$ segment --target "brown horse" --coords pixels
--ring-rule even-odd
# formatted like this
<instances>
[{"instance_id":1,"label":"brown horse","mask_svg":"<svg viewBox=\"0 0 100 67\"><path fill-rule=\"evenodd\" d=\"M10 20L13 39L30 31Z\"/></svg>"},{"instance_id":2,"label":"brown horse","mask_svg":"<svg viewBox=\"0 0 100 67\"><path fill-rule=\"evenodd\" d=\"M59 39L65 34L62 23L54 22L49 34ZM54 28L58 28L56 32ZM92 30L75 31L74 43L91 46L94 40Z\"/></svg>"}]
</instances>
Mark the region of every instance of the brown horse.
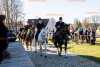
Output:
<instances>
[{"instance_id":1,"label":"brown horse","mask_svg":"<svg viewBox=\"0 0 100 67\"><path fill-rule=\"evenodd\" d=\"M32 41L34 38L35 30L35 26L29 27L31 26L25 26L25 27L21 29L18 35L19 41L24 45L26 45L26 48L29 49L33 50L32 49ZM30 45L30 48L29 47Z\"/></svg>"},{"instance_id":2,"label":"brown horse","mask_svg":"<svg viewBox=\"0 0 100 67\"><path fill-rule=\"evenodd\" d=\"M25 41L25 39L26 32L25 28L22 28L19 33L18 36L19 40L23 45Z\"/></svg>"},{"instance_id":3,"label":"brown horse","mask_svg":"<svg viewBox=\"0 0 100 67\"><path fill-rule=\"evenodd\" d=\"M68 29L69 27L70 26L65 24L65 26L62 30L58 31L55 32L53 36L53 41L55 46L58 50L58 55L61 56L62 50L62 45L64 45L65 53L66 56L68 42L69 41L69 37L70 33ZM66 29L67 29L67 30L66 31Z\"/></svg>"},{"instance_id":4,"label":"brown horse","mask_svg":"<svg viewBox=\"0 0 100 67\"><path fill-rule=\"evenodd\" d=\"M27 30L27 32L25 38L26 47L27 49L31 49L32 51L32 42L34 38L35 31L35 27L29 27Z\"/></svg>"}]
</instances>

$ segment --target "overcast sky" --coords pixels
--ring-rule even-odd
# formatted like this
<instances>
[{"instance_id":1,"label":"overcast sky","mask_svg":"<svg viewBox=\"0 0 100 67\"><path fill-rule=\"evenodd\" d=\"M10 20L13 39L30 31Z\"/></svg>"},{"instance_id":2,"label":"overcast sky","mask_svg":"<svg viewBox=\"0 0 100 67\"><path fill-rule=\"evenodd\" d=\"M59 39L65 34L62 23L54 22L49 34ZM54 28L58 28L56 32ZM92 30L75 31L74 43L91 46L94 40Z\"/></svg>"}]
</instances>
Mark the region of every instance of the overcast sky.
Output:
<instances>
[{"instance_id":1,"label":"overcast sky","mask_svg":"<svg viewBox=\"0 0 100 67\"><path fill-rule=\"evenodd\" d=\"M77 18L81 20L81 19L85 19L83 18L94 14L100 15L100 0L22 0L23 2L23 9L26 16L25 15L25 19L32 18L43 17L43 18L47 17L51 17L51 16L57 19L58 19L59 16L63 16L65 22L68 23L72 22L73 20L73 19Z\"/></svg>"}]
</instances>

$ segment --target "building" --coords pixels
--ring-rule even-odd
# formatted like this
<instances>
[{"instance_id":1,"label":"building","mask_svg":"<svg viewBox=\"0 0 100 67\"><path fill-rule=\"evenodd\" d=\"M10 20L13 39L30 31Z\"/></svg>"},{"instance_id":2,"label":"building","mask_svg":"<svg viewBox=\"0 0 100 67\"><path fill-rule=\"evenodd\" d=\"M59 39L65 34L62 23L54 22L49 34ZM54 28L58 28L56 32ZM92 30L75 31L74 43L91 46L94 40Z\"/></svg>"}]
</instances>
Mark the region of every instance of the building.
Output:
<instances>
[{"instance_id":1,"label":"building","mask_svg":"<svg viewBox=\"0 0 100 67\"><path fill-rule=\"evenodd\" d=\"M38 23L38 19L28 19L28 20L27 24L32 25L36 25ZM46 26L49 20L50 19L42 19L42 20L44 24L44 26Z\"/></svg>"}]
</instances>

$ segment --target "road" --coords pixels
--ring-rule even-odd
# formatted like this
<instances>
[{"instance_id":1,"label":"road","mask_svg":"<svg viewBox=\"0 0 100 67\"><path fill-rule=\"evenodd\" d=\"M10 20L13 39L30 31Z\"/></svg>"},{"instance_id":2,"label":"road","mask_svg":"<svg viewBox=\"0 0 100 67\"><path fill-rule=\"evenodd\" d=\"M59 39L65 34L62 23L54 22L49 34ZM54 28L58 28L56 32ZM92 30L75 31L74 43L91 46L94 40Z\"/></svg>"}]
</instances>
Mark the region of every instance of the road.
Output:
<instances>
[{"instance_id":1,"label":"road","mask_svg":"<svg viewBox=\"0 0 100 67\"><path fill-rule=\"evenodd\" d=\"M63 55L65 54L63 52L61 57L57 55L57 51L56 48L55 48L52 46L48 46L47 49L48 47L47 54L47 58L43 57L45 56L40 56L39 48L38 46L38 51L39 52L35 53L34 47L33 45L33 50L31 51L27 51L29 56L30 56L31 60L32 60L33 64L35 64L36 67L100 67L100 64L97 64L96 62L89 60L85 58L83 58L77 55L78 54L72 54L74 53L67 52L67 56Z\"/></svg>"}]
</instances>

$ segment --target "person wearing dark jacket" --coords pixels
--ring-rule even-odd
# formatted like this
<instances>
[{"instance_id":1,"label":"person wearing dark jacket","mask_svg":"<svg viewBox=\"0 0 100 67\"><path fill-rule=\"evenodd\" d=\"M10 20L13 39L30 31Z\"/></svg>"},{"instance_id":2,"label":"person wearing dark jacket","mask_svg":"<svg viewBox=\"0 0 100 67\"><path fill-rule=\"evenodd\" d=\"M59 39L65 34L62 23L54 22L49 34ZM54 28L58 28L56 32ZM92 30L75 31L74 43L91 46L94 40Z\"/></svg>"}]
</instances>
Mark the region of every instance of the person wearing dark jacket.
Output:
<instances>
[{"instance_id":1,"label":"person wearing dark jacket","mask_svg":"<svg viewBox=\"0 0 100 67\"><path fill-rule=\"evenodd\" d=\"M62 17L59 17L59 21L55 23L57 24L55 26L57 31L59 31L64 28L64 22L62 21Z\"/></svg>"},{"instance_id":2,"label":"person wearing dark jacket","mask_svg":"<svg viewBox=\"0 0 100 67\"><path fill-rule=\"evenodd\" d=\"M4 22L5 18L5 15L0 15L0 64L2 62L4 58L4 54L6 50L8 47L8 45L7 34L8 30L6 26L5 26L3 22Z\"/></svg>"},{"instance_id":3,"label":"person wearing dark jacket","mask_svg":"<svg viewBox=\"0 0 100 67\"><path fill-rule=\"evenodd\" d=\"M60 52L57 54L61 55L62 49L62 44L66 45L65 46L65 56L66 54L67 48L67 44L68 42L67 41L69 40L68 36L69 32L68 29L69 25L64 23L62 20L62 17L59 17L59 21L55 23L57 24L55 25L56 29L56 32L54 33L55 43L54 41L55 47L60 47ZM58 41L58 45L57 43Z\"/></svg>"},{"instance_id":4,"label":"person wearing dark jacket","mask_svg":"<svg viewBox=\"0 0 100 67\"><path fill-rule=\"evenodd\" d=\"M37 47L38 41L38 37L44 25L41 18L40 19L39 17L38 22L36 25L37 30L35 36L35 52L37 52Z\"/></svg>"},{"instance_id":5,"label":"person wearing dark jacket","mask_svg":"<svg viewBox=\"0 0 100 67\"><path fill-rule=\"evenodd\" d=\"M90 43L90 30L88 28L85 32L86 42L89 43Z\"/></svg>"},{"instance_id":6,"label":"person wearing dark jacket","mask_svg":"<svg viewBox=\"0 0 100 67\"><path fill-rule=\"evenodd\" d=\"M64 38L63 33L62 36L58 36L60 37L57 36L62 34L58 33L58 32L62 32L63 28L64 30L65 24L62 20L62 17L59 17L59 21L57 22L56 22L55 26L56 30L55 34L57 39L59 39L63 40Z\"/></svg>"},{"instance_id":7,"label":"person wearing dark jacket","mask_svg":"<svg viewBox=\"0 0 100 67\"><path fill-rule=\"evenodd\" d=\"M95 35L96 37L96 33L95 29L92 29L91 34L91 44L94 45L95 45L96 38Z\"/></svg>"},{"instance_id":8,"label":"person wearing dark jacket","mask_svg":"<svg viewBox=\"0 0 100 67\"><path fill-rule=\"evenodd\" d=\"M38 40L38 36L42 29L44 25L41 18L39 18L38 21L37 25L36 23L37 31L35 36L36 42Z\"/></svg>"}]
</instances>

